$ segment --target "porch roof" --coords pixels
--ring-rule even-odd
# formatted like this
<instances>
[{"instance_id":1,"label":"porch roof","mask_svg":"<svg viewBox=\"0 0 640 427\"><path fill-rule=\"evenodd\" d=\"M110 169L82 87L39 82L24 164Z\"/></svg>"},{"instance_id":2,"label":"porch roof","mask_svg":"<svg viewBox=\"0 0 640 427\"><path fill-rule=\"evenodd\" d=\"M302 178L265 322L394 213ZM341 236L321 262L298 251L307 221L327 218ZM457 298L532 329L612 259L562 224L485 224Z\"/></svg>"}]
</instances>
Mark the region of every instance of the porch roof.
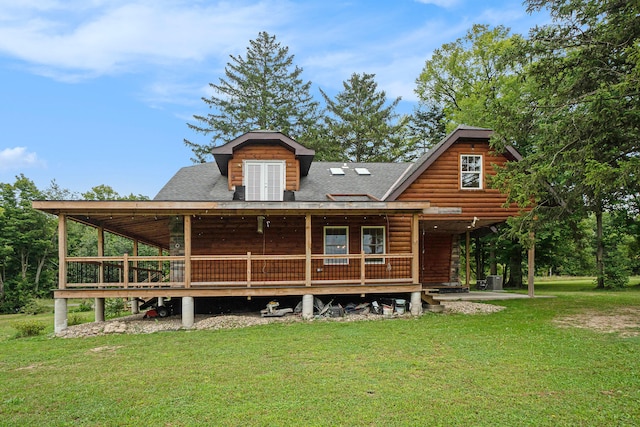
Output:
<instances>
[{"instance_id":1,"label":"porch roof","mask_svg":"<svg viewBox=\"0 0 640 427\"><path fill-rule=\"evenodd\" d=\"M164 248L169 247L169 218L178 215L209 216L276 215L324 215L322 216L427 213L430 208L429 202L399 201L388 202L374 201L361 202L345 201L305 202L257 202L235 201L200 202L188 201L131 201L127 200L105 201L63 200L61 201L41 200L32 202L33 208L55 215L65 214L70 219L95 227L101 227L112 233L132 238L144 243Z\"/></svg>"}]
</instances>

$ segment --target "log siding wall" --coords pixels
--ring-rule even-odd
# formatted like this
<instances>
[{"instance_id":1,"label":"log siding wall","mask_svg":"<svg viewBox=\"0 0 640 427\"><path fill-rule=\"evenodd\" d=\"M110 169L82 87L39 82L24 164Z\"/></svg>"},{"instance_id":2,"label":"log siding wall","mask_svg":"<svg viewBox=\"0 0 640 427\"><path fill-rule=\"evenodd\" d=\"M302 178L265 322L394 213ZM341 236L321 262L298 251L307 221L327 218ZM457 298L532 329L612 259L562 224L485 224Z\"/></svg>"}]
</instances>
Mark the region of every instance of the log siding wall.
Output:
<instances>
[{"instance_id":1,"label":"log siding wall","mask_svg":"<svg viewBox=\"0 0 640 427\"><path fill-rule=\"evenodd\" d=\"M508 217L517 215L519 210L514 203L509 208L502 207L506 200L506 196L495 189L490 188L488 177L495 175L494 165L502 167L507 160L504 155L491 152L488 142L478 142L462 141L454 144L444 153L398 197L398 200L429 200L432 207L458 207L462 208L462 214L452 215L450 218L442 215L422 215L423 219L451 219L455 220L474 217L506 220ZM464 155L483 155L483 178L482 189L460 189L460 156Z\"/></svg>"},{"instance_id":2,"label":"log siding wall","mask_svg":"<svg viewBox=\"0 0 640 427\"><path fill-rule=\"evenodd\" d=\"M192 218L192 255L246 255L249 251L253 255L303 255L305 251L305 218L300 216L266 216L262 234L257 232L258 216L205 216ZM407 254L411 252L411 216L362 216L352 217L312 216L312 254L324 254L324 226L347 226L349 235L349 254L360 254L362 250L361 231L363 226L384 226L386 233L386 252L390 254ZM222 275L227 280L246 280L246 268L244 262L229 260L225 265L224 270L207 267L206 262L194 261L192 282L223 280ZM324 265L323 259L313 259L312 269L315 278L333 280L342 277L346 280L359 278L361 269L360 260L350 260L348 265ZM366 264L368 276L381 279L411 274L410 260L406 259L399 260L389 259L383 264ZM274 273L274 269L285 269L290 272L295 271L302 281L304 277L304 263L295 261L265 264L263 267L255 270ZM252 280L260 280L259 272Z\"/></svg>"}]
</instances>

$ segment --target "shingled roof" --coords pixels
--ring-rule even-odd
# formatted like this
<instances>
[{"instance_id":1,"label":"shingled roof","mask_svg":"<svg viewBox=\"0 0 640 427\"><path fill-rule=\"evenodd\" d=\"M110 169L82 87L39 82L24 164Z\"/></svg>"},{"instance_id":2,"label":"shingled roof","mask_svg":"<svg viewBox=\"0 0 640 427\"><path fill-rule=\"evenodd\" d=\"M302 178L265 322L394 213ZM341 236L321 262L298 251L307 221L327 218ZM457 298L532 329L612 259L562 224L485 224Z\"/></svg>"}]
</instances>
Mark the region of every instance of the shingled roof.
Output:
<instances>
[{"instance_id":1,"label":"shingled roof","mask_svg":"<svg viewBox=\"0 0 640 427\"><path fill-rule=\"evenodd\" d=\"M302 178L300 184L300 190L295 192L296 201L325 201L335 199L346 201L373 200L381 200L384 195L412 164L410 163L352 163L330 162L313 162L310 167L308 175ZM205 163L181 168L160 191L153 200L174 201L232 201L233 191L229 190L227 177L221 174L216 163ZM364 168L370 171L369 175L358 174L355 168ZM343 170L344 175L335 175L330 172L332 168Z\"/></svg>"},{"instance_id":2,"label":"shingled roof","mask_svg":"<svg viewBox=\"0 0 640 427\"><path fill-rule=\"evenodd\" d=\"M234 150L250 142L276 142L286 147L295 153L301 164L301 173L300 188L295 194L295 201L325 201L329 200L352 201L363 201L372 200L393 201L443 153L453 144L460 140L470 140L487 141L493 133L490 129L466 126L459 126L435 146L414 163L364 163L312 162L314 151L307 149L292 139L278 132L259 131L247 133L224 145L213 150L216 163L205 163L182 168L171 179L154 198L154 200L171 201L232 201L233 191L230 191L227 176L227 163L233 154ZM508 147L506 154L510 160L520 160L521 157L514 148ZM370 174L357 173L356 169L366 169ZM344 172L336 175L337 170Z\"/></svg>"}]
</instances>

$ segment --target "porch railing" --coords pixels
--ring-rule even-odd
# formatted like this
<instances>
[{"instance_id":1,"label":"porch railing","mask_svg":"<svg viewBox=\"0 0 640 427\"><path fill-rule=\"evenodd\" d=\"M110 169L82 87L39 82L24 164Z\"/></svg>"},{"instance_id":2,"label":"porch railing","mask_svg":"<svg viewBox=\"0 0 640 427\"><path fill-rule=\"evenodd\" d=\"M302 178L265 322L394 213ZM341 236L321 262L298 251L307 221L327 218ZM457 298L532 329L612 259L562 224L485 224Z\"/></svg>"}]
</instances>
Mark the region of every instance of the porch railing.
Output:
<instances>
[{"instance_id":1,"label":"porch railing","mask_svg":"<svg viewBox=\"0 0 640 427\"><path fill-rule=\"evenodd\" d=\"M176 287L250 287L358 284L364 285L394 283L412 283L411 267L413 254L356 254L332 255L312 254L309 261L306 255L257 255L249 253L242 255L190 256L190 281L186 281L185 256L139 256L103 257L67 257L67 284L60 284L69 288L151 288ZM306 270L310 261L310 272Z\"/></svg>"}]
</instances>

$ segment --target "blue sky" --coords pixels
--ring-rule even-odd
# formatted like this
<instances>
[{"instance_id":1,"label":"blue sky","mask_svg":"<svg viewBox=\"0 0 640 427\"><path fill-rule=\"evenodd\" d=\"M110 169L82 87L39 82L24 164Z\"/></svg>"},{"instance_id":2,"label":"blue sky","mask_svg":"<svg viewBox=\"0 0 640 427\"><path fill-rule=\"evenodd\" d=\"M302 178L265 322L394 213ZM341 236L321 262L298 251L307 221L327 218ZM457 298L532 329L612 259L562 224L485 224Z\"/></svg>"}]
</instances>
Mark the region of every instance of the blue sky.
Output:
<instances>
[{"instance_id":1,"label":"blue sky","mask_svg":"<svg viewBox=\"0 0 640 427\"><path fill-rule=\"evenodd\" d=\"M547 14L528 15L520 0L233 0L219 1L207 0L0 0L0 182L13 183L21 172L43 190L54 180L62 187L78 194L105 183L122 195L139 194L153 197L180 167L191 165L191 151L184 146L183 138L205 143L205 138L186 128L193 115L208 112L201 97L210 95L208 84L222 77L230 55L244 55L246 48L261 30L271 34L295 56L294 62L303 69L303 79L312 81L315 95L320 87L331 96L341 90L343 82L353 73L375 73L379 89L385 91L390 98L403 97L398 111L410 113L415 103L415 80L434 49L463 35L474 23L505 26L525 35L531 27L548 22Z\"/></svg>"}]
</instances>

